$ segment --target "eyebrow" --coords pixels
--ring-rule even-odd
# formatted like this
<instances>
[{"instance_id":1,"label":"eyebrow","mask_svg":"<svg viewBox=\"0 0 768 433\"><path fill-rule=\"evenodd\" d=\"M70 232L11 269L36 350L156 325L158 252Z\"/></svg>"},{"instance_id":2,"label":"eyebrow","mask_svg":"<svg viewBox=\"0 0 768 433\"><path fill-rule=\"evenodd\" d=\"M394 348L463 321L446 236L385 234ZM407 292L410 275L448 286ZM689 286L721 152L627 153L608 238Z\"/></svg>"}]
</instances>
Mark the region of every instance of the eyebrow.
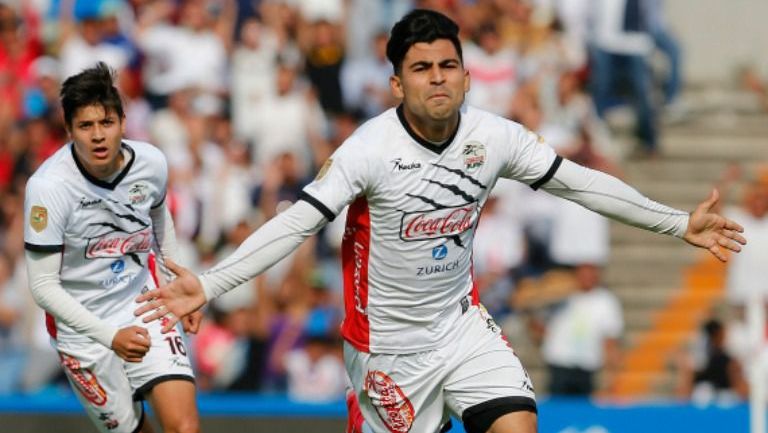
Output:
<instances>
[{"instance_id":1,"label":"eyebrow","mask_svg":"<svg viewBox=\"0 0 768 433\"><path fill-rule=\"evenodd\" d=\"M421 60L423 61L417 61L409 65L409 69L414 69L420 67L430 67L435 63L431 61ZM438 65L443 66L447 66L453 64L460 64L459 60L455 58L448 58L438 62Z\"/></svg>"}]
</instances>

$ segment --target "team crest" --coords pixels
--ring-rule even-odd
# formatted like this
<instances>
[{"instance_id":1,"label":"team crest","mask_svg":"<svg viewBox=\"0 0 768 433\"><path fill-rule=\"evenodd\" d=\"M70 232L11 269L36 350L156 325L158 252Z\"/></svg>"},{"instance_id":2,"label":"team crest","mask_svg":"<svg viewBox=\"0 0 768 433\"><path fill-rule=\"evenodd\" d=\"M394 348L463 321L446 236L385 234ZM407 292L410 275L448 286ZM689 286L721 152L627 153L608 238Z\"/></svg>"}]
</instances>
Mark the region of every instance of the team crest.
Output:
<instances>
[{"instance_id":1,"label":"team crest","mask_svg":"<svg viewBox=\"0 0 768 433\"><path fill-rule=\"evenodd\" d=\"M144 202L148 198L148 194L149 188L145 183L136 183L131 186L128 192L128 199L132 205L136 205Z\"/></svg>"},{"instance_id":2,"label":"team crest","mask_svg":"<svg viewBox=\"0 0 768 433\"><path fill-rule=\"evenodd\" d=\"M482 143L475 141L471 141L464 144L463 152L465 169L470 172L475 171L485 163L486 157L486 152L485 147Z\"/></svg>"},{"instance_id":3,"label":"team crest","mask_svg":"<svg viewBox=\"0 0 768 433\"><path fill-rule=\"evenodd\" d=\"M45 207L35 205L31 207L30 216L30 226L38 233L44 230L47 226L48 219L47 210Z\"/></svg>"},{"instance_id":4,"label":"team crest","mask_svg":"<svg viewBox=\"0 0 768 433\"><path fill-rule=\"evenodd\" d=\"M318 172L315 178L316 181L320 180L325 176L332 165L333 161L333 159L332 158L328 158Z\"/></svg>"}]
</instances>

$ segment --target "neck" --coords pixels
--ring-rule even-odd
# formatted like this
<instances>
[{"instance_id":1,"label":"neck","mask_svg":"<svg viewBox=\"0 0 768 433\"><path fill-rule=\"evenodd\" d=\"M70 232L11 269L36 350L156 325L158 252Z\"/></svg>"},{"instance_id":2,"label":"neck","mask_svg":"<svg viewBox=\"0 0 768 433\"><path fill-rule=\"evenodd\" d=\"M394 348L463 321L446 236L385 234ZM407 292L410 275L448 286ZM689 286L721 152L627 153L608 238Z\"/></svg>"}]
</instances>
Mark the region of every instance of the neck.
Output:
<instances>
[{"instance_id":1,"label":"neck","mask_svg":"<svg viewBox=\"0 0 768 433\"><path fill-rule=\"evenodd\" d=\"M444 120L421 119L404 107L404 116L413 131L420 137L434 144L438 145L442 144L452 136L458 126L459 118L459 113L457 112L449 118Z\"/></svg>"}]
</instances>

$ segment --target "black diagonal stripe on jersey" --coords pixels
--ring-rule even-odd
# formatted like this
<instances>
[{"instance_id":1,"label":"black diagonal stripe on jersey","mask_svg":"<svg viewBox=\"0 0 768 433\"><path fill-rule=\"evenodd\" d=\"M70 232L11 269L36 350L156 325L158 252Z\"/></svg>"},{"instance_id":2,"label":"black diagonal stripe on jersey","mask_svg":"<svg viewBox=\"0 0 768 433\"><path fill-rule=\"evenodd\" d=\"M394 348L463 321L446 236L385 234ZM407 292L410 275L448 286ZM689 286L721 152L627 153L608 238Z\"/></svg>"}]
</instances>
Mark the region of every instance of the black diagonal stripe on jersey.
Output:
<instances>
[{"instance_id":1,"label":"black diagonal stripe on jersey","mask_svg":"<svg viewBox=\"0 0 768 433\"><path fill-rule=\"evenodd\" d=\"M129 214L121 214L113 213L115 216L129 221L134 222L140 225L144 228L149 226L149 224L143 221L137 217L133 215Z\"/></svg>"},{"instance_id":2,"label":"black diagonal stripe on jersey","mask_svg":"<svg viewBox=\"0 0 768 433\"><path fill-rule=\"evenodd\" d=\"M451 206L443 205L423 196L407 193L406 195L412 198L415 198L420 200L435 207L435 209L445 209L453 206Z\"/></svg>"},{"instance_id":3,"label":"black diagonal stripe on jersey","mask_svg":"<svg viewBox=\"0 0 768 433\"><path fill-rule=\"evenodd\" d=\"M87 225L90 226L97 226L108 227L113 229L116 231L124 233L129 233L128 231L114 224L105 222L99 222L97 223L91 223Z\"/></svg>"},{"instance_id":4,"label":"black diagonal stripe on jersey","mask_svg":"<svg viewBox=\"0 0 768 433\"><path fill-rule=\"evenodd\" d=\"M437 185L461 197L468 202L472 202L476 201L476 198L470 195L459 188L455 185L450 185L446 184L430 179L425 178L421 180Z\"/></svg>"},{"instance_id":5,"label":"black diagonal stripe on jersey","mask_svg":"<svg viewBox=\"0 0 768 433\"><path fill-rule=\"evenodd\" d=\"M140 267L144 267L143 266L139 257L136 253L130 253L126 254Z\"/></svg>"},{"instance_id":6,"label":"black diagonal stripe on jersey","mask_svg":"<svg viewBox=\"0 0 768 433\"><path fill-rule=\"evenodd\" d=\"M483 184L476 179L468 175L459 169L455 169L444 166L440 164L432 163L430 164L434 166L442 169L457 175L464 179L467 179L471 183L483 189L487 189L487 186Z\"/></svg>"}]
</instances>

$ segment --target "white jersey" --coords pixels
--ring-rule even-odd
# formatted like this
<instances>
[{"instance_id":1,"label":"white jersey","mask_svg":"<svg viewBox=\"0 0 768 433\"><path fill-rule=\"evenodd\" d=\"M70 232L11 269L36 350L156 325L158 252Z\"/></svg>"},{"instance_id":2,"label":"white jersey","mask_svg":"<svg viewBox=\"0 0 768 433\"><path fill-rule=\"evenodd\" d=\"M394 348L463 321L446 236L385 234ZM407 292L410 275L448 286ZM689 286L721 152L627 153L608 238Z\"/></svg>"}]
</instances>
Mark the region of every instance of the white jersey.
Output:
<instances>
[{"instance_id":1,"label":"white jersey","mask_svg":"<svg viewBox=\"0 0 768 433\"><path fill-rule=\"evenodd\" d=\"M165 196L167 177L167 163L160 150L147 143L123 140L122 146L130 156L124 168L111 182L102 181L88 174L77 159L71 143L64 146L42 164L26 184L25 215L29 215L29 223L25 225L25 248L31 251L46 252L62 252L61 285L72 297L106 323L119 327L132 323L136 306L134 299L144 288L151 289L156 286L148 269L148 256L155 240L149 209L162 205ZM64 323L56 322L56 339L79 339L78 335Z\"/></svg>"},{"instance_id":2,"label":"white jersey","mask_svg":"<svg viewBox=\"0 0 768 433\"><path fill-rule=\"evenodd\" d=\"M418 137L408 126L400 109L391 109L364 124L334 153L313 182L305 188L303 198L331 219L351 202L342 248L346 316L342 329L345 339L360 351L378 353L413 353L432 349L441 345L470 303L478 303L478 295L472 273L472 249L474 233L482 208L499 177L519 180L535 188L552 178L561 160L538 136L516 123L471 107L461 109L458 129L445 145L434 145Z\"/></svg>"}]
</instances>

